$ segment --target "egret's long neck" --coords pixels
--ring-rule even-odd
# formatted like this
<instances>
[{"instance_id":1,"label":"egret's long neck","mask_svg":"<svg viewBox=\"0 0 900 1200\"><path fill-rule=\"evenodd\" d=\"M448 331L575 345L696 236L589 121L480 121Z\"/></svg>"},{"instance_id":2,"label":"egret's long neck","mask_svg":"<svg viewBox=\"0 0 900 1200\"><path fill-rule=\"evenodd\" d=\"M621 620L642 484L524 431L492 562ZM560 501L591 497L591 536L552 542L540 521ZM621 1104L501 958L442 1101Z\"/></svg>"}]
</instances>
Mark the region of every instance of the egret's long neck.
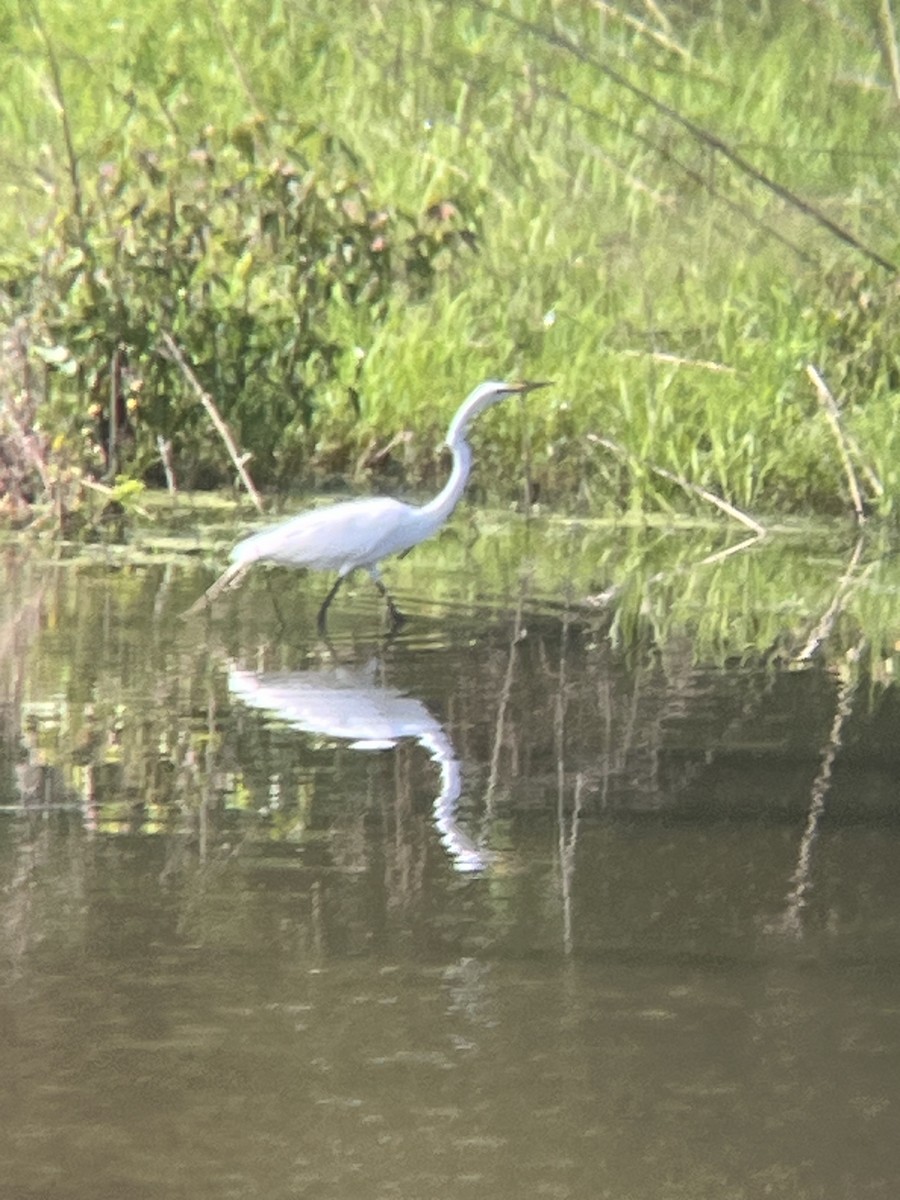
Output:
<instances>
[{"instance_id":1,"label":"egret's long neck","mask_svg":"<svg viewBox=\"0 0 900 1200\"><path fill-rule=\"evenodd\" d=\"M428 503L420 509L421 515L431 519L438 525L447 520L463 494L472 464L472 450L461 434L455 437L451 444L453 462L450 477L441 491Z\"/></svg>"}]
</instances>

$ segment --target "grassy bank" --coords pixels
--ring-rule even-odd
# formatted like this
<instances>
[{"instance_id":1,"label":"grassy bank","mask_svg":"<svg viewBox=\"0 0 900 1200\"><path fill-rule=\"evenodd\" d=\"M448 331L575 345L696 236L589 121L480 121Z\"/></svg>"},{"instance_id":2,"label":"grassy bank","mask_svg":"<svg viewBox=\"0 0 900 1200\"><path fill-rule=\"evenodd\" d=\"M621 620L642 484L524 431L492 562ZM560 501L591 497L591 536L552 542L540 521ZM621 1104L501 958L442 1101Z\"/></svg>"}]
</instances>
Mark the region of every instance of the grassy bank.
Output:
<instances>
[{"instance_id":1,"label":"grassy bank","mask_svg":"<svg viewBox=\"0 0 900 1200\"><path fill-rule=\"evenodd\" d=\"M650 462L753 512L842 512L849 506L847 452L867 501L888 516L900 498L896 268L900 244L896 209L900 132L889 8L844 0L700 6L392 3L179 5L159 0L137 14L111 2L90 10L59 0L28 6L2 27L3 306L9 325L2 377L9 496L77 504L84 470L109 483L121 475L163 481L162 457L182 485L228 483L235 473L187 377L162 342L169 333L228 422L259 483L289 489L349 475L363 486L426 487L439 465L435 450L452 409L477 379L508 374L553 378L557 386L523 415L514 404L491 415L480 441L480 486L503 500L522 495L523 456L543 504L564 511L686 510L703 502L646 466ZM805 369L813 363L840 406L836 427ZM612 438L623 450L613 455L595 436Z\"/></svg>"}]
</instances>

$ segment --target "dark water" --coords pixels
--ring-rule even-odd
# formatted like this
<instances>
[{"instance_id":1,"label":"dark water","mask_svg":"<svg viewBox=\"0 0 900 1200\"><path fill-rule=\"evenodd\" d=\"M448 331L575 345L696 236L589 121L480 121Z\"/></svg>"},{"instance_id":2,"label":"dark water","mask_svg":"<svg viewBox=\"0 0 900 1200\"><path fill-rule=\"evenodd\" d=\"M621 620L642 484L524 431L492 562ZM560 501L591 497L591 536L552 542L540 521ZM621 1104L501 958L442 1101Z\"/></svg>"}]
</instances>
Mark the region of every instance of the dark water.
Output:
<instances>
[{"instance_id":1,"label":"dark water","mask_svg":"<svg viewBox=\"0 0 900 1200\"><path fill-rule=\"evenodd\" d=\"M689 636L610 638L608 617L507 595L425 609L394 642L381 639L379 608L361 586L336 614L330 651L310 635L319 581L252 583L211 622L181 623L176 617L209 579L185 568L41 565L11 554L3 576L0 770L0 1195L21 1198L399 1198L894 1197L900 1187L900 852L897 689L858 658L833 665L711 661Z\"/></svg>"}]
</instances>

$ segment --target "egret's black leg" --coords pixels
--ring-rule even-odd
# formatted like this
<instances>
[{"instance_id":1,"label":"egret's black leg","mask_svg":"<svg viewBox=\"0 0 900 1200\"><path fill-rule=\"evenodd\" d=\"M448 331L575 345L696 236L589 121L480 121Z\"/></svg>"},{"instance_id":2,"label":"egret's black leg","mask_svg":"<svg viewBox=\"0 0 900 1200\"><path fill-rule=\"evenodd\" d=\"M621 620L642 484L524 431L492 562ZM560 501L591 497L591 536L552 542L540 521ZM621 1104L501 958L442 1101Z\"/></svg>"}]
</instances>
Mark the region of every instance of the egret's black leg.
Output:
<instances>
[{"instance_id":1,"label":"egret's black leg","mask_svg":"<svg viewBox=\"0 0 900 1200\"><path fill-rule=\"evenodd\" d=\"M320 636L325 637L327 629L327 611L330 605L344 580L345 576L340 574L326 596L319 610L317 618L317 628Z\"/></svg>"},{"instance_id":2,"label":"egret's black leg","mask_svg":"<svg viewBox=\"0 0 900 1200\"><path fill-rule=\"evenodd\" d=\"M380 577L373 575L373 581L385 601L393 630L397 630L405 624L407 619L403 613L398 609L394 601Z\"/></svg>"}]
</instances>

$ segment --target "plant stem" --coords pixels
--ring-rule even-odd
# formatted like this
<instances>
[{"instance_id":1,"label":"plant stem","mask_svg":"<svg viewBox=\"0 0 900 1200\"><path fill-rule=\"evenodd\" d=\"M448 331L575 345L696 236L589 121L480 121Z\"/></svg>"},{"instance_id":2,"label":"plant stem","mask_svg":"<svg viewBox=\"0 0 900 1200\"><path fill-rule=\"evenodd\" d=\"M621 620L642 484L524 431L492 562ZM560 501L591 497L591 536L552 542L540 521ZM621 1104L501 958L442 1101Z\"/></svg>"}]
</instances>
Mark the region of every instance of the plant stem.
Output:
<instances>
[{"instance_id":1,"label":"plant stem","mask_svg":"<svg viewBox=\"0 0 900 1200\"><path fill-rule=\"evenodd\" d=\"M167 331L163 331L162 336L167 349L191 385L223 441L243 483L257 510L263 512L264 508L261 498L246 468L246 455L241 454L225 421L211 397L203 388L174 339Z\"/></svg>"}]
</instances>

